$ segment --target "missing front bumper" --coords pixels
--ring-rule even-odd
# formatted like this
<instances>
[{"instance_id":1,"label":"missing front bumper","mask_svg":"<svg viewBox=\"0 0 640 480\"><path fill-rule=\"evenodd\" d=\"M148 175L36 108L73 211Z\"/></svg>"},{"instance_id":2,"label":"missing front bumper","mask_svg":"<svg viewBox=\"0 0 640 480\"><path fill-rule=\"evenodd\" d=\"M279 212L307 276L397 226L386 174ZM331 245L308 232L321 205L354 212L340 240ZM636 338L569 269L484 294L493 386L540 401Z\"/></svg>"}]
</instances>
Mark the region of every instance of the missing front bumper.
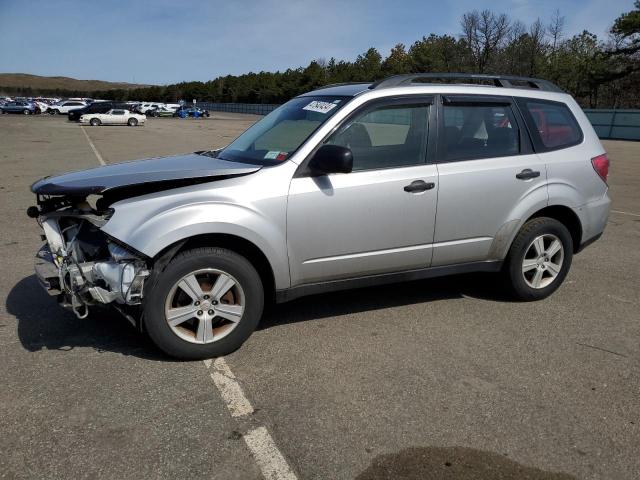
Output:
<instances>
[{"instance_id":1,"label":"missing front bumper","mask_svg":"<svg viewBox=\"0 0 640 480\"><path fill-rule=\"evenodd\" d=\"M34 266L37 277L40 283L49 295L55 296L62 293L60 286L59 273L58 267L55 263L48 244L45 244L37 253L34 260Z\"/></svg>"}]
</instances>

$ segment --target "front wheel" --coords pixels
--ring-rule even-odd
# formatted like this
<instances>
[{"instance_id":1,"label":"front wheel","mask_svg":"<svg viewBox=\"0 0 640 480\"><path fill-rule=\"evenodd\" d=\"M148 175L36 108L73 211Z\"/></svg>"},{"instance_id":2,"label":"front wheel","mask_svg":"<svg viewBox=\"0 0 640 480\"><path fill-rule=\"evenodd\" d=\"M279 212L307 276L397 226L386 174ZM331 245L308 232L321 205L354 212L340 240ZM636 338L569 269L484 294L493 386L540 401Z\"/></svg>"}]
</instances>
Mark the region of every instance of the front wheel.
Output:
<instances>
[{"instance_id":1,"label":"front wheel","mask_svg":"<svg viewBox=\"0 0 640 480\"><path fill-rule=\"evenodd\" d=\"M89 123L90 123L91 126L97 126L101 125L101 123L100 119L96 118L92 118Z\"/></svg>"},{"instance_id":2,"label":"front wheel","mask_svg":"<svg viewBox=\"0 0 640 480\"><path fill-rule=\"evenodd\" d=\"M517 299L525 301L532 301L545 298L552 294L562 283L567 275L571 265L573 253L573 243L572 238L567 228L557 220L545 217L539 217L528 221L521 229L510 248L505 265L504 274L513 294Z\"/></svg>"},{"instance_id":3,"label":"front wheel","mask_svg":"<svg viewBox=\"0 0 640 480\"><path fill-rule=\"evenodd\" d=\"M50 115L56 115L60 113L58 110L54 109L50 109L49 112Z\"/></svg>"},{"instance_id":4,"label":"front wheel","mask_svg":"<svg viewBox=\"0 0 640 480\"><path fill-rule=\"evenodd\" d=\"M136 126L138 124L138 120L134 118L129 118L127 124L130 126Z\"/></svg>"},{"instance_id":5,"label":"front wheel","mask_svg":"<svg viewBox=\"0 0 640 480\"><path fill-rule=\"evenodd\" d=\"M199 248L179 253L158 276L144 302L144 318L145 326L153 342L166 353L177 358L194 360L222 356L237 350L255 329L262 315L264 300L263 286L259 275L248 260L232 251L220 248Z\"/></svg>"},{"instance_id":6,"label":"front wheel","mask_svg":"<svg viewBox=\"0 0 640 480\"><path fill-rule=\"evenodd\" d=\"M32 112L28 109L24 109L23 112L24 115L30 115Z\"/></svg>"}]
</instances>

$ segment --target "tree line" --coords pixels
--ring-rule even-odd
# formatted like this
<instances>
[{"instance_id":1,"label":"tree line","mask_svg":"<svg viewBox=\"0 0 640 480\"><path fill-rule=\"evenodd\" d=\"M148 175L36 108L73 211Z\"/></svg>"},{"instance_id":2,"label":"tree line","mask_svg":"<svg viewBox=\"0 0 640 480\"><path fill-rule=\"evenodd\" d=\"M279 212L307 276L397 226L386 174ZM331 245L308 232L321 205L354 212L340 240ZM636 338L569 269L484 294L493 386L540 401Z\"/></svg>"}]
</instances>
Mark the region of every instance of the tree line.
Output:
<instances>
[{"instance_id":1,"label":"tree line","mask_svg":"<svg viewBox=\"0 0 640 480\"><path fill-rule=\"evenodd\" d=\"M332 83L372 81L396 74L423 72L454 72L504 74L545 78L552 81L573 95L584 108L640 108L640 0L636 0L632 11L621 14L615 21L604 40L587 31L571 36L565 34L565 17L558 11L547 21L537 19L530 24L487 10L466 12L460 19L460 32L456 35L428 35L418 40L408 47L400 43L393 47L386 59L373 47L352 60L318 59L311 61L308 66L276 72L264 72L222 76L206 82L189 82L127 90L91 92L93 97L117 100L161 101L172 102L182 99L214 102L281 103L301 93ZM77 97L81 92L58 91L44 92Z\"/></svg>"}]
</instances>

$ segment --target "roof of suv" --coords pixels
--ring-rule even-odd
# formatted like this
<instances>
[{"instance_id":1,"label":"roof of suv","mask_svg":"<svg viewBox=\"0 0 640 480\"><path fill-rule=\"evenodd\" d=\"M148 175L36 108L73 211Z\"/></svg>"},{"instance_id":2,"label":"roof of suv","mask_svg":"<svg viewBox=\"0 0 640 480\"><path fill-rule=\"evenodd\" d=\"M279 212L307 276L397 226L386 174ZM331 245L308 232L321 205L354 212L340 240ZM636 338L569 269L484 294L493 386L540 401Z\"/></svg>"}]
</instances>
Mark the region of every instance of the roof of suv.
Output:
<instances>
[{"instance_id":1,"label":"roof of suv","mask_svg":"<svg viewBox=\"0 0 640 480\"><path fill-rule=\"evenodd\" d=\"M477 74L445 73L424 73L416 74L395 75L373 83L366 82L335 84L329 85L301 95L306 96L326 95L331 96L355 96L367 91L397 87L416 86L442 86L447 85L459 87L484 87L518 89L523 89L531 91L565 93L558 86L546 80L536 78L524 77ZM459 83L462 79L470 83Z\"/></svg>"}]
</instances>

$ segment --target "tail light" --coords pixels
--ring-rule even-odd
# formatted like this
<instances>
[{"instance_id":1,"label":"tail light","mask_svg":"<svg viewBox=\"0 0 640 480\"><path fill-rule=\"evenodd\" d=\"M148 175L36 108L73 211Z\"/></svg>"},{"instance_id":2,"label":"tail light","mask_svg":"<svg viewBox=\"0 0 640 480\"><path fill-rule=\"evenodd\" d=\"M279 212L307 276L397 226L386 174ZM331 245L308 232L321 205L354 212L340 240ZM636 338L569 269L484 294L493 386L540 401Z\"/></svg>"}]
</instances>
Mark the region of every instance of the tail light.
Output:
<instances>
[{"instance_id":1,"label":"tail light","mask_svg":"<svg viewBox=\"0 0 640 480\"><path fill-rule=\"evenodd\" d=\"M591 159L592 166L596 172L606 184L607 181L610 163L606 154L602 154Z\"/></svg>"}]
</instances>

